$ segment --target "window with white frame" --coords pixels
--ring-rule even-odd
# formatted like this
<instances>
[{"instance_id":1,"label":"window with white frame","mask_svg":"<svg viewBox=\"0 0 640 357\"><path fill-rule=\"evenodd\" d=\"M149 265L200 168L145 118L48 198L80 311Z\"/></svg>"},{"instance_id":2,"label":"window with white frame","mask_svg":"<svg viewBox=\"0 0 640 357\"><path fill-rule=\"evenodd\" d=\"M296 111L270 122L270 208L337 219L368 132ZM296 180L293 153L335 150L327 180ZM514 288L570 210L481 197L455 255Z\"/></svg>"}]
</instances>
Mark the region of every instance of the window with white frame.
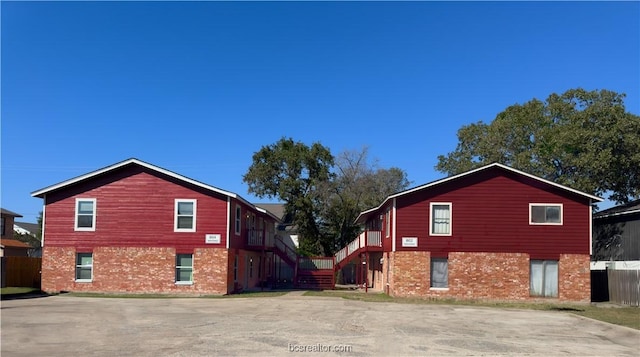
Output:
<instances>
[{"instance_id":1,"label":"window with white frame","mask_svg":"<svg viewBox=\"0 0 640 357\"><path fill-rule=\"evenodd\" d=\"M75 231L95 231L96 211L96 198L76 198Z\"/></svg>"},{"instance_id":2,"label":"window with white frame","mask_svg":"<svg viewBox=\"0 0 640 357\"><path fill-rule=\"evenodd\" d=\"M551 297L558 297L558 260L530 260L530 296Z\"/></svg>"},{"instance_id":3,"label":"window with white frame","mask_svg":"<svg viewBox=\"0 0 640 357\"><path fill-rule=\"evenodd\" d=\"M193 283L193 254L176 254L176 284L189 284Z\"/></svg>"},{"instance_id":4,"label":"window with white frame","mask_svg":"<svg viewBox=\"0 0 640 357\"><path fill-rule=\"evenodd\" d=\"M529 223L533 225L537 224L558 225L562 225L563 220L562 217L563 212L563 208L562 204L550 204L530 203L530 218Z\"/></svg>"},{"instance_id":5,"label":"window with white frame","mask_svg":"<svg viewBox=\"0 0 640 357\"><path fill-rule=\"evenodd\" d=\"M437 235L448 236L452 234L451 226L452 218L451 220L452 203L430 203L430 235Z\"/></svg>"},{"instance_id":6,"label":"window with white frame","mask_svg":"<svg viewBox=\"0 0 640 357\"><path fill-rule=\"evenodd\" d=\"M75 280L78 282L91 282L92 280L93 262L92 253L76 253L76 267Z\"/></svg>"},{"instance_id":7,"label":"window with white frame","mask_svg":"<svg viewBox=\"0 0 640 357\"><path fill-rule=\"evenodd\" d=\"M196 232L196 209L197 201L194 199L175 199L175 208L174 231L177 232Z\"/></svg>"},{"instance_id":8,"label":"window with white frame","mask_svg":"<svg viewBox=\"0 0 640 357\"><path fill-rule=\"evenodd\" d=\"M448 288L448 258L432 258L430 264L430 288Z\"/></svg>"},{"instance_id":9,"label":"window with white frame","mask_svg":"<svg viewBox=\"0 0 640 357\"><path fill-rule=\"evenodd\" d=\"M390 209L386 211L385 218L385 237L389 237L390 235L391 230L390 226L391 222L390 216L391 218L391 213Z\"/></svg>"},{"instance_id":10,"label":"window with white frame","mask_svg":"<svg viewBox=\"0 0 640 357\"><path fill-rule=\"evenodd\" d=\"M241 207L238 205L236 205L235 216L235 233L236 235L240 235L241 231Z\"/></svg>"}]
</instances>

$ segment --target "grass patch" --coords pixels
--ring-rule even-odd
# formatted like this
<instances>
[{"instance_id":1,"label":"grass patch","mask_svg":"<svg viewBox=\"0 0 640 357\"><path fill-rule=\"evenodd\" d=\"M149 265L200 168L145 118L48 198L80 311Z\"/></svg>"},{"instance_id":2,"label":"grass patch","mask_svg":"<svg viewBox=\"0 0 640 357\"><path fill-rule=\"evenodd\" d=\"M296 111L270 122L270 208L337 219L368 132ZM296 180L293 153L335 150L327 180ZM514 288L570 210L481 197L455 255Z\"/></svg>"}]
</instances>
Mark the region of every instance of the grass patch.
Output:
<instances>
[{"instance_id":1,"label":"grass patch","mask_svg":"<svg viewBox=\"0 0 640 357\"><path fill-rule=\"evenodd\" d=\"M245 298L268 297L274 297L283 295L288 292L282 291L265 291L263 292L259 291L253 292L244 292L236 294L226 295L203 295L199 296L197 295L175 294L150 294L128 293L104 293L82 292L72 292L63 294L68 296L81 297L106 298L131 298L154 299L185 298Z\"/></svg>"},{"instance_id":2,"label":"grass patch","mask_svg":"<svg viewBox=\"0 0 640 357\"><path fill-rule=\"evenodd\" d=\"M468 306L536 310L545 311L556 311L560 313L570 313L589 318L640 330L640 308L634 307L609 307L590 305L536 302L499 302L449 299L431 299L409 298L392 297L383 293L365 293L353 291L328 291L309 291L303 295L308 296L337 297L352 300L356 300L370 302L386 302L412 304L430 304Z\"/></svg>"},{"instance_id":3,"label":"grass patch","mask_svg":"<svg viewBox=\"0 0 640 357\"><path fill-rule=\"evenodd\" d=\"M28 287L6 287L4 288L0 288L0 295L6 295L23 294L40 292L40 290L36 288Z\"/></svg>"},{"instance_id":4,"label":"grass patch","mask_svg":"<svg viewBox=\"0 0 640 357\"><path fill-rule=\"evenodd\" d=\"M248 292L244 292L228 295L221 296L219 297L226 298L243 298L266 297L275 297L282 296L288 293L288 291L246 291Z\"/></svg>"}]
</instances>

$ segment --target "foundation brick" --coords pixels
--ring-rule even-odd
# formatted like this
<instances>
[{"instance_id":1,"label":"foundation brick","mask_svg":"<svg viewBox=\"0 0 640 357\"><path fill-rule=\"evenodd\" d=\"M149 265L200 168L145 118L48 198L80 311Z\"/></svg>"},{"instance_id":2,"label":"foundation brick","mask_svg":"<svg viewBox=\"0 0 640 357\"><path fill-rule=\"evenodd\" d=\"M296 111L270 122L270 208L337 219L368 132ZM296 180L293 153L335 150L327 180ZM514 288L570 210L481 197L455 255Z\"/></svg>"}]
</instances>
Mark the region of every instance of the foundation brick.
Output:
<instances>
[{"instance_id":1,"label":"foundation brick","mask_svg":"<svg viewBox=\"0 0 640 357\"><path fill-rule=\"evenodd\" d=\"M76 250L72 247L45 247L42 264L42 289L47 292L75 291L115 293L160 293L183 294L227 294L226 282L228 253L226 249L214 248L198 248L194 250L193 285L175 285L175 249L155 247L96 247L93 251L93 278L91 282L75 282L75 264Z\"/></svg>"},{"instance_id":2,"label":"foundation brick","mask_svg":"<svg viewBox=\"0 0 640 357\"><path fill-rule=\"evenodd\" d=\"M448 256L448 289L430 289L430 253L426 251L390 252L388 262L390 271L389 282L389 294L393 296L406 297L441 298L451 298L465 300L530 301L557 301L590 302L590 268L588 255L562 254L559 260L558 286L559 298L530 297L530 255L522 253L451 252Z\"/></svg>"}]
</instances>

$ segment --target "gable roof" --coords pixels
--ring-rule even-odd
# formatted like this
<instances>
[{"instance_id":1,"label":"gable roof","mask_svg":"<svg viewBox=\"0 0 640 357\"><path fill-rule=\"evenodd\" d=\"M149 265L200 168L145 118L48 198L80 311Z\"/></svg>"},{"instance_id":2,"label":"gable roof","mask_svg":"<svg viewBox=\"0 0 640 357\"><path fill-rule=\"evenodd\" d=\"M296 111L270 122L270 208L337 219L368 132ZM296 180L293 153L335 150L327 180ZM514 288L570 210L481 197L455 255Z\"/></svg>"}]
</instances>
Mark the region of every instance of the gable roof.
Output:
<instances>
[{"instance_id":1,"label":"gable roof","mask_svg":"<svg viewBox=\"0 0 640 357\"><path fill-rule=\"evenodd\" d=\"M111 165L65 181L37 190L31 193L32 197L44 198L45 195L51 192L56 191L81 182L89 180L98 176L103 175L123 167L130 165L137 165L173 178L186 183L194 185L215 193L239 200L258 211L270 215L272 218L279 219L267 211L254 205L235 193L218 188L176 173L172 171L156 166L135 158L131 158Z\"/></svg>"},{"instance_id":2,"label":"gable roof","mask_svg":"<svg viewBox=\"0 0 640 357\"><path fill-rule=\"evenodd\" d=\"M462 177L469 176L481 171L496 167L500 168L506 171L512 172L561 189L599 202L604 200L602 198L576 190L571 188L539 177L510 167L499 163L493 163L484 166L438 180L388 196L380 205L374 208L361 212L356 219L356 223L364 216L376 211L385 205L389 200L439 185Z\"/></svg>"},{"instance_id":3,"label":"gable roof","mask_svg":"<svg viewBox=\"0 0 640 357\"><path fill-rule=\"evenodd\" d=\"M0 244L4 247L24 248L32 248L29 244L13 239L6 239L2 238L4 239L0 239Z\"/></svg>"},{"instance_id":4,"label":"gable roof","mask_svg":"<svg viewBox=\"0 0 640 357\"><path fill-rule=\"evenodd\" d=\"M40 225L36 223L21 222L15 221L14 224L14 231L16 231L19 233L25 233L34 235L39 231L40 227ZM24 231L26 232L23 232L15 228L18 227Z\"/></svg>"},{"instance_id":5,"label":"gable roof","mask_svg":"<svg viewBox=\"0 0 640 357\"><path fill-rule=\"evenodd\" d=\"M608 209L598 212L594 214L594 218L603 218L612 216L627 215L627 214L640 213L640 199L638 199L627 203L612 207Z\"/></svg>"},{"instance_id":6,"label":"gable roof","mask_svg":"<svg viewBox=\"0 0 640 357\"><path fill-rule=\"evenodd\" d=\"M19 214L8 210L3 208L0 208L0 213L3 215L11 216L16 217L23 217L23 216Z\"/></svg>"},{"instance_id":7,"label":"gable roof","mask_svg":"<svg viewBox=\"0 0 640 357\"><path fill-rule=\"evenodd\" d=\"M285 204L283 203L254 203L255 206L266 210L273 214L274 216L279 217L280 221L284 220L285 216Z\"/></svg>"}]
</instances>

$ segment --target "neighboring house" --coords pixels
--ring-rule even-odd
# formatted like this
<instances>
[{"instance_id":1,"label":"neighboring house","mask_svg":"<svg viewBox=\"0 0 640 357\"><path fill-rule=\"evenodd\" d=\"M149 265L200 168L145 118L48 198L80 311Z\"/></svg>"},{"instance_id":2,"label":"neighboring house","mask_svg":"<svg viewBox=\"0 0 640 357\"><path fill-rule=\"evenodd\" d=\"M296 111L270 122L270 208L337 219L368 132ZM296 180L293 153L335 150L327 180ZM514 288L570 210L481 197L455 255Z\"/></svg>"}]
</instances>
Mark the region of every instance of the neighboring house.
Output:
<instances>
[{"instance_id":1,"label":"neighboring house","mask_svg":"<svg viewBox=\"0 0 640 357\"><path fill-rule=\"evenodd\" d=\"M21 222L15 221L13 227L14 234L14 238L29 245L32 249L29 250L28 255L31 257L42 257L42 252L41 243L38 237L38 234L40 230L40 225L33 223Z\"/></svg>"},{"instance_id":2,"label":"neighboring house","mask_svg":"<svg viewBox=\"0 0 640 357\"><path fill-rule=\"evenodd\" d=\"M280 251L285 251L289 253L289 259L275 255L274 258L274 277L275 283L289 283L293 282L295 275L295 264L291 264L292 260L297 259L297 248L299 247L298 236L296 232L295 227L291 222L291 218L285 214L285 205L282 203L256 203L255 205L270 212L280 220L276 224L278 244L281 244Z\"/></svg>"},{"instance_id":3,"label":"neighboring house","mask_svg":"<svg viewBox=\"0 0 640 357\"><path fill-rule=\"evenodd\" d=\"M592 205L603 199L496 163L446 178L389 196L378 207L362 212L356 220L365 227L364 232L335 256L338 268L344 267L350 261L355 260L365 267L367 287L388 292L391 296L415 296L433 298L446 298L504 300L527 300L543 298L585 302L590 301L590 262Z\"/></svg>"},{"instance_id":4,"label":"neighboring house","mask_svg":"<svg viewBox=\"0 0 640 357\"><path fill-rule=\"evenodd\" d=\"M27 244L14 239L14 233L13 228L16 217L22 217L22 215L0 207L0 231L1 235L0 240L0 256L28 256L28 252L31 247Z\"/></svg>"},{"instance_id":5,"label":"neighboring house","mask_svg":"<svg viewBox=\"0 0 640 357\"><path fill-rule=\"evenodd\" d=\"M15 221L13 225L13 229L15 233L29 235L35 237L36 237L40 229L40 226L36 223L21 222Z\"/></svg>"},{"instance_id":6,"label":"neighboring house","mask_svg":"<svg viewBox=\"0 0 640 357\"><path fill-rule=\"evenodd\" d=\"M640 199L628 203L620 205L595 213L593 218L593 253L591 265L591 270L603 270L607 268L618 270L636 270L640 269Z\"/></svg>"},{"instance_id":7,"label":"neighboring house","mask_svg":"<svg viewBox=\"0 0 640 357\"><path fill-rule=\"evenodd\" d=\"M22 256L26 257L29 256L29 252L33 249L29 244L14 239L2 238L0 241L0 257L18 256Z\"/></svg>"},{"instance_id":8,"label":"neighboring house","mask_svg":"<svg viewBox=\"0 0 640 357\"><path fill-rule=\"evenodd\" d=\"M225 294L260 286L273 277L273 253L280 254L275 247L275 225L279 219L266 210L255 206L238 195L192 179L136 159L130 159L36 191L31 194L44 200L43 231L42 289L48 292L69 291L196 294Z\"/></svg>"},{"instance_id":9,"label":"neighboring house","mask_svg":"<svg viewBox=\"0 0 640 357\"><path fill-rule=\"evenodd\" d=\"M16 217L23 217L19 214L2 208L0 208L0 238L6 238L13 239L13 228Z\"/></svg>"}]
</instances>

